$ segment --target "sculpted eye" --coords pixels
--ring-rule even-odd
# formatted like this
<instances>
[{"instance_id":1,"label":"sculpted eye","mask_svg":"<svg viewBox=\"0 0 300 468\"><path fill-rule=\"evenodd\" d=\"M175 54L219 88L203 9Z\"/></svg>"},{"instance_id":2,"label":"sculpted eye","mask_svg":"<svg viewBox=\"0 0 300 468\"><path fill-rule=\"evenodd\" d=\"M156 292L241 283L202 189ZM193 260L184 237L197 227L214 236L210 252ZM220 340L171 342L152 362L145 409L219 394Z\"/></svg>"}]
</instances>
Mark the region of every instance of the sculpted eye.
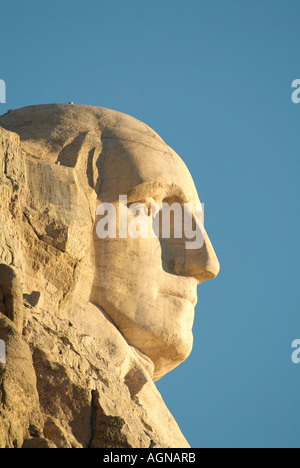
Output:
<instances>
[{"instance_id":1,"label":"sculpted eye","mask_svg":"<svg viewBox=\"0 0 300 468\"><path fill-rule=\"evenodd\" d=\"M136 215L143 214L147 216L151 216L152 212L152 205L155 201L151 198L147 198L134 203L130 203L128 206L129 210L132 215Z\"/></svg>"}]
</instances>

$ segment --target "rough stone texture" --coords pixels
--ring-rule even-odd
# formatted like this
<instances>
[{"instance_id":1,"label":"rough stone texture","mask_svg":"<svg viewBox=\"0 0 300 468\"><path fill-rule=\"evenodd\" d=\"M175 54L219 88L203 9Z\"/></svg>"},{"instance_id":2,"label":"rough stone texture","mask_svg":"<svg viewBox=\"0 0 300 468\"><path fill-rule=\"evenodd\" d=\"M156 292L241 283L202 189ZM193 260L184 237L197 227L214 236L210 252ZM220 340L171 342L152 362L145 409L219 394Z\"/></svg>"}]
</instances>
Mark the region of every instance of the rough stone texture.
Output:
<instances>
[{"instance_id":1,"label":"rough stone texture","mask_svg":"<svg viewBox=\"0 0 300 468\"><path fill-rule=\"evenodd\" d=\"M11 267L5 264L0 264L0 312L9 318L16 326L19 332L22 333L23 327L23 301L22 288L18 277L14 271Z\"/></svg>"},{"instance_id":2,"label":"rough stone texture","mask_svg":"<svg viewBox=\"0 0 300 468\"><path fill-rule=\"evenodd\" d=\"M79 249L80 241L91 227L91 214L87 213L85 220L80 209L80 195L76 191L73 175L66 169L64 174L57 170L60 166L41 166L41 161L26 152L17 135L0 128L0 339L6 342L7 362L0 365L0 447L48 448L57 447L188 447L187 443L166 407L148 373L140 363L135 350L129 346L115 327L100 309L91 304L86 308L73 306L77 294L85 295L85 285L76 284L80 271L84 270L86 283L92 283L84 258L85 252ZM60 206L55 200L58 190L65 204L72 204L72 196L76 201L72 220L63 218L69 214L60 212ZM24 327L20 335L20 322L24 313ZM23 293L23 304L20 309L20 287Z\"/></svg>"},{"instance_id":3,"label":"rough stone texture","mask_svg":"<svg viewBox=\"0 0 300 468\"><path fill-rule=\"evenodd\" d=\"M25 440L41 435L43 431L43 422L38 397L36 375L29 346L19 333L12 322L2 314L0 314L0 339L6 343L6 364L0 364L0 447L18 448L22 446Z\"/></svg>"},{"instance_id":4,"label":"rough stone texture","mask_svg":"<svg viewBox=\"0 0 300 468\"><path fill-rule=\"evenodd\" d=\"M100 108L68 105L47 105L21 109L0 117L0 338L6 343L7 363L0 365L0 447L49 448L110 448L189 447L187 442L164 403L153 382L181 363L190 353L192 345L192 327L197 284L216 276L220 266L206 234L203 248L188 255L178 243L167 247L158 238L151 242L101 242L95 237L96 207L99 201L114 201L117 195L129 192L139 201L133 190L139 185L146 186L153 182L162 199L183 195L188 199L199 201L192 179L181 159L146 125L126 115ZM155 195L145 189L145 198Z\"/></svg>"}]
</instances>

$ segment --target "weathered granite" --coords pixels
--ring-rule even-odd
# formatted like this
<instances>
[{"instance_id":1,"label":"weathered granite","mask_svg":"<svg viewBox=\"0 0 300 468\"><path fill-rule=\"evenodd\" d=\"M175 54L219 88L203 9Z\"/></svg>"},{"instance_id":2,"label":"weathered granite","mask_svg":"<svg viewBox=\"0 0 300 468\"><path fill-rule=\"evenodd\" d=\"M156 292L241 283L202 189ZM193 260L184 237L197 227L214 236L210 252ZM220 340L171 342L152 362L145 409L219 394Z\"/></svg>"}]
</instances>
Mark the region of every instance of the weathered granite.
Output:
<instances>
[{"instance_id":1,"label":"weathered granite","mask_svg":"<svg viewBox=\"0 0 300 468\"><path fill-rule=\"evenodd\" d=\"M197 203L198 197L192 179L180 158L146 125L128 116L109 110L85 106L49 105L21 109L0 117L0 337L7 345L7 363L0 365L0 447L50 448L93 447L189 447L187 442L164 403L153 382L187 358L192 346L192 327L197 284L214 277L219 272L219 264L206 233L204 247L198 252L184 253L181 247L171 254L157 239L147 243L127 240L100 241L95 234L96 206L101 201L115 202L117 194L133 193L137 186L145 187L152 181L160 191L162 197L184 194ZM146 198L153 193L147 188L143 191ZM165 193L167 183L173 192Z\"/></svg>"}]
</instances>

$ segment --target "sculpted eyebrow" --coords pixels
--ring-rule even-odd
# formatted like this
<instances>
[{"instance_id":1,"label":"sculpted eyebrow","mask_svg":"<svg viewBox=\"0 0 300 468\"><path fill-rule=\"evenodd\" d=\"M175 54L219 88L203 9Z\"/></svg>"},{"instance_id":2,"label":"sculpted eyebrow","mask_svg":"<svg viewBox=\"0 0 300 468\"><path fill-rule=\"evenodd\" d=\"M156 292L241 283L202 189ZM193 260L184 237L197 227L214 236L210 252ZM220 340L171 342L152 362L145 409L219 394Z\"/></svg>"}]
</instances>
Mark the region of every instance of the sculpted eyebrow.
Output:
<instances>
[{"instance_id":1,"label":"sculpted eyebrow","mask_svg":"<svg viewBox=\"0 0 300 468\"><path fill-rule=\"evenodd\" d=\"M176 198L180 202L184 203L188 202L187 198L181 188L174 184L164 184L160 182L146 182L135 187L126 194L129 200L135 200L139 198L147 197L151 196L153 198L159 197L164 198Z\"/></svg>"}]
</instances>

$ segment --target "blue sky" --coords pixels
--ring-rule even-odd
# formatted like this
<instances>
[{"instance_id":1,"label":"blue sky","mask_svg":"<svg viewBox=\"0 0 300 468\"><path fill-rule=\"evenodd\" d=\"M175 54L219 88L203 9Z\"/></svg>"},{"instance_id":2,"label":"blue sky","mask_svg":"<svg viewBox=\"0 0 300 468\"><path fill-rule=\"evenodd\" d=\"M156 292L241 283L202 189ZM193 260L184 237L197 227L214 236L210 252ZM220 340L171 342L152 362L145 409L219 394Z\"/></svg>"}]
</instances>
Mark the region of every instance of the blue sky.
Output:
<instances>
[{"instance_id":1,"label":"blue sky","mask_svg":"<svg viewBox=\"0 0 300 468\"><path fill-rule=\"evenodd\" d=\"M205 205L206 227L221 263L221 272L218 278L200 286L194 331L194 351L186 362L158 383L158 388L192 447L300 447L299 419L300 415L300 365L291 364L291 342L300 337L299 288L299 178L300 106L291 102L291 82L300 77L299 28L300 2L296 0L132 0L51 0L11 0L1 2L0 53L0 78L7 83L7 104L0 104L0 113L26 105L70 101L115 109L131 115L150 125L184 160L192 173L202 201Z\"/></svg>"}]
</instances>

